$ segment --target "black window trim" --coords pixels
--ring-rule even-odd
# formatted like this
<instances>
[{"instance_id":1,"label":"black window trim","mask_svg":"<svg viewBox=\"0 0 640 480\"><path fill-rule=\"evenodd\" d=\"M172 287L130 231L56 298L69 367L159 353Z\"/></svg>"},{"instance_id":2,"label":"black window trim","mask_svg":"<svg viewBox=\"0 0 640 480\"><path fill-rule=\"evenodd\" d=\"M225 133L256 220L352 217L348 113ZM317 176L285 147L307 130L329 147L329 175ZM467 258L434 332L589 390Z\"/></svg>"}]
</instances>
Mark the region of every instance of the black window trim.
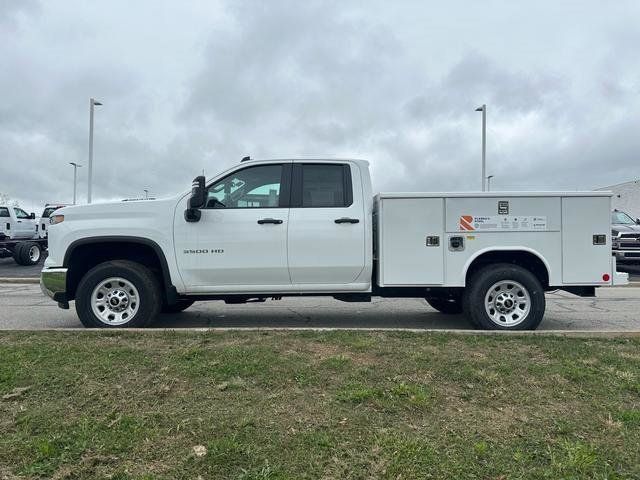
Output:
<instances>
[{"instance_id":1,"label":"black window trim","mask_svg":"<svg viewBox=\"0 0 640 480\"><path fill-rule=\"evenodd\" d=\"M293 164L291 196L290 208L348 208L353 205L353 189L351 171L351 167L349 163L319 162L302 162ZM343 175L344 201L344 205L330 206L303 206L302 201L303 175L302 172L305 165L322 166L341 166Z\"/></svg>"},{"instance_id":2,"label":"black window trim","mask_svg":"<svg viewBox=\"0 0 640 480\"><path fill-rule=\"evenodd\" d=\"M291 179L292 175L291 170L291 163L266 163L264 164L250 165L233 171L221 178L215 180L206 186L207 196L210 188L215 184L237 174L242 171L254 168L269 166L281 166L280 190L279 193L278 206L272 207L268 206L260 207L230 207L218 208L205 206L200 210L233 210L266 209L289 208L291 197Z\"/></svg>"}]
</instances>

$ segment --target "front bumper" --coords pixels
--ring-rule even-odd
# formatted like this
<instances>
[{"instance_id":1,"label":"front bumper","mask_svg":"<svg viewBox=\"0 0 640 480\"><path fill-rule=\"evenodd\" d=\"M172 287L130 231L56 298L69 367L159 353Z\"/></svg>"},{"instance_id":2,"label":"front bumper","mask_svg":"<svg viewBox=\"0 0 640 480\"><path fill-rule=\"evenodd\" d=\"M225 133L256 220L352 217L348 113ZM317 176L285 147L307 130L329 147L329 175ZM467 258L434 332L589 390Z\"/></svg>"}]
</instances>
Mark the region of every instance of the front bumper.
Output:
<instances>
[{"instance_id":1,"label":"front bumper","mask_svg":"<svg viewBox=\"0 0 640 480\"><path fill-rule=\"evenodd\" d=\"M612 254L616 259L617 263L640 263L640 249L636 250L626 250L616 249L612 250Z\"/></svg>"},{"instance_id":2,"label":"front bumper","mask_svg":"<svg viewBox=\"0 0 640 480\"><path fill-rule=\"evenodd\" d=\"M68 301L66 289L68 268L56 267L50 268L44 267L41 273L40 282L41 289L44 293L54 300L60 303L65 303Z\"/></svg>"}]
</instances>

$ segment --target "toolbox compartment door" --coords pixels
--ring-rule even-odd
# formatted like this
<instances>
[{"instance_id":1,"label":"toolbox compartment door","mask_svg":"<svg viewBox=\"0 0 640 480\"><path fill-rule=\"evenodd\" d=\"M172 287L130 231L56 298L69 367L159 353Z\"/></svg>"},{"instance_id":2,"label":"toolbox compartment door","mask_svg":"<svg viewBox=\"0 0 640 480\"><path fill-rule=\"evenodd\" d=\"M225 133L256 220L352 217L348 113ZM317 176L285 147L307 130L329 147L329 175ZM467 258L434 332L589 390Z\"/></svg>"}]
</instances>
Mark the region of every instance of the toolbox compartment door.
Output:
<instances>
[{"instance_id":1,"label":"toolbox compartment door","mask_svg":"<svg viewBox=\"0 0 640 480\"><path fill-rule=\"evenodd\" d=\"M562 279L564 284L609 284L603 278L604 273L611 275L610 197L595 196L593 197L562 197ZM606 244L594 244L594 235L606 235Z\"/></svg>"},{"instance_id":2,"label":"toolbox compartment door","mask_svg":"<svg viewBox=\"0 0 640 480\"><path fill-rule=\"evenodd\" d=\"M381 286L403 286L442 285L444 280L444 198L383 198L380 203L379 262L380 267L379 282Z\"/></svg>"}]
</instances>

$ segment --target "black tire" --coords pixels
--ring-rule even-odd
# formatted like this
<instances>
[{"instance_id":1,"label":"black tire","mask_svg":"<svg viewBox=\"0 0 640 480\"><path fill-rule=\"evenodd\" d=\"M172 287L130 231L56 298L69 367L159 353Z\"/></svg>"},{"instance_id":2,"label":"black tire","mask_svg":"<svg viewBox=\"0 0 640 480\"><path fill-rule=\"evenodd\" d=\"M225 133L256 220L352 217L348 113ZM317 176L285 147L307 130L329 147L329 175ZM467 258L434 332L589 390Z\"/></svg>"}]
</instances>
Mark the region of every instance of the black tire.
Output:
<instances>
[{"instance_id":1,"label":"black tire","mask_svg":"<svg viewBox=\"0 0 640 480\"><path fill-rule=\"evenodd\" d=\"M185 310L194 304L196 300L186 299L179 299L175 304L169 305L164 304L160 312L165 313L179 313Z\"/></svg>"},{"instance_id":2,"label":"black tire","mask_svg":"<svg viewBox=\"0 0 640 480\"><path fill-rule=\"evenodd\" d=\"M492 330L534 330L538 327L544 316L546 302L543 288L536 276L529 271L517 265L509 264L493 264L485 267L474 274L470 279L463 295L463 310L471 322L481 329ZM491 311L497 318L501 316L500 311L485 307L485 301L490 291L511 294L517 303L520 294L529 294L529 311L522 316L519 310L515 310L502 318L500 322L492 320ZM492 287L499 283L503 284L502 290L493 290ZM514 320L511 315L520 316ZM522 305L526 305L527 301L523 300ZM508 290L510 285L513 290Z\"/></svg>"},{"instance_id":3,"label":"black tire","mask_svg":"<svg viewBox=\"0 0 640 480\"><path fill-rule=\"evenodd\" d=\"M147 267L134 262L123 260L115 260L102 263L93 268L83 276L76 291L76 310L82 324L88 328L125 328L144 327L150 324L157 316L163 303L160 284L157 278ZM116 325L105 322L95 314L92 308L92 294L98 284L113 277L119 277L131 283L138 292L135 312L130 319Z\"/></svg>"},{"instance_id":4,"label":"black tire","mask_svg":"<svg viewBox=\"0 0 640 480\"><path fill-rule=\"evenodd\" d=\"M22 250L25 244L26 243L22 242L15 245L13 252L13 258L15 262L19 265L23 265L22 260Z\"/></svg>"},{"instance_id":5,"label":"black tire","mask_svg":"<svg viewBox=\"0 0 640 480\"><path fill-rule=\"evenodd\" d=\"M444 298L426 298L427 303L433 308L441 313L449 315L461 314L463 312L462 303L460 300Z\"/></svg>"},{"instance_id":6,"label":"black tire","mask_svg":"<svg viewBox=\"0 0 640 480\"><path fill-rule=\"evenodd\" d=\"M18 245L21 247L18 255L20 258L20 265L28 266L35 265L39 263L42 257L42 249L40 245L36 242L24 242Z\"/></svg>"}]
</instances>

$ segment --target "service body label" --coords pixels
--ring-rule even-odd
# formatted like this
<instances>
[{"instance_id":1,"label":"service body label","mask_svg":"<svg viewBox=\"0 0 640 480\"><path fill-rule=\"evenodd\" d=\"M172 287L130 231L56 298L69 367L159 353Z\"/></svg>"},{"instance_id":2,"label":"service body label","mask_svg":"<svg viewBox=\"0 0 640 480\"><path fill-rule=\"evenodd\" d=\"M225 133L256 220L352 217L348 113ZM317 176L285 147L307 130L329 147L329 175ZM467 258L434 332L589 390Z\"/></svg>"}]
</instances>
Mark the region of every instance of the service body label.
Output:
<instances>
[{"instance_id":1,"label":"service body label","mask_svg":"<svg viewBox=\"0 0 640 480\"><path fill-rule=\"evenodd\" d=\"M547 216L518 216L502 215L484 216L462 215L459 221L459 230L464 231L547 231Z\"/></svg>"}]
</instances>

